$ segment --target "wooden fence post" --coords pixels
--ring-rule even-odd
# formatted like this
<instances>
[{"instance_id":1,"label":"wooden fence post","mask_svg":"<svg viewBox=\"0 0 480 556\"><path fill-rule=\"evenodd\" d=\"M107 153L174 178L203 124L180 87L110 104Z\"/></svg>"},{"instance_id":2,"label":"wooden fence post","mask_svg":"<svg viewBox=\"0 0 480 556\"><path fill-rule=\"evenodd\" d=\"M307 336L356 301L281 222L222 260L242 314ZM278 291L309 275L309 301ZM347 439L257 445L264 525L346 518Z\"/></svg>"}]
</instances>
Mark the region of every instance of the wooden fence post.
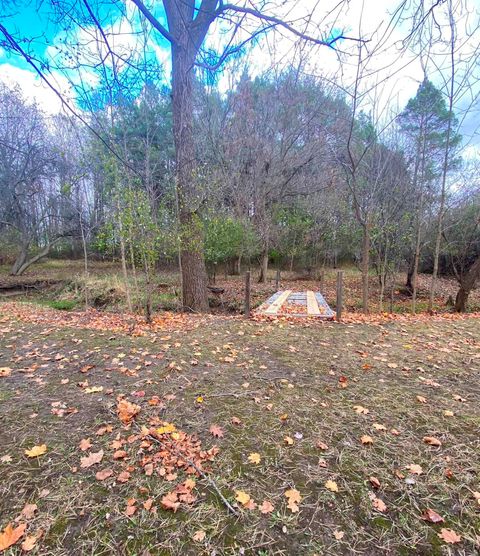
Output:
<instances>
[{"instance_id":1,"label":"wooden fence post","mask_svg":"<svg viewBox=\"0 0 480 556\"><path fill-rule=\"evenodd\" d=\"M250 271L247 271L245 275L245 298L244 313L247 318L250 316L250 303L251 279L251 275Z\"/></svg>"},{"instance_id":2,"label":"wooden fence post","mask_svg":"<svg viewBox=\"0 0 480 556\"><path fill-rule=\"evenodd\" d=\"M280 270L277 270L276 273L276 291L280 290L279 289L280 281Z\"/></svg>"},{"instance_id":3,"label":"wooden fence post","mask_svg":"<svg viewBox=\"0 0 480 556\"><path fill-rule=\"evenodd\" d=\"M343 305L343 271L337 271L336 296L336 320L341 321Z\"/></svg>"}]
</instances>

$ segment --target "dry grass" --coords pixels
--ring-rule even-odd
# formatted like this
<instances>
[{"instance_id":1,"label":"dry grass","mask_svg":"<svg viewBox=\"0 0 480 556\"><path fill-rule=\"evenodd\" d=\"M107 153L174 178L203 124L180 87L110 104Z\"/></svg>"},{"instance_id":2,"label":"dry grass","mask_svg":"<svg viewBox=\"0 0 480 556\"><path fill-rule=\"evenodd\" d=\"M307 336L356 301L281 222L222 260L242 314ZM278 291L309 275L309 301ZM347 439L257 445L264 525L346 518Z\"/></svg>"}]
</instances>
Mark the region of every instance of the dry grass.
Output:
<instances>
[{"instance_id":1,"label":"dry grass","mask_svg":"<svg viewBox=\"0 0 480 556\"><path fill-rule=\"evenodd\" d=\"M219 317L209 320L209 327L135 338L105 331L61 329L48 331L37 325L6 320L0 324L0 365L13 368L11 376L0 379L0 455L11 454L13 462L0 465L2 478L0 503L1 527L18 515L26 502L38 504L38 510L28 529L46 531L33 553L58 555L85 554L179 554L256 555L376 554L472 555L479 552L480 508L472 493L480 490L479 475L480 329L478 320L349 325L329 323L301 327L293 324L247 322L240 319ZM244 490L258 503L268 499L276 508L270 515L239 508L239 516L232 516L205 480L198 480L199 497L194 506L173 513L160 509L159 501L172 485L159 477L133 472L129 483L97 482L94 469L77 469L81 458L77 442L90 436L95 450L105 449L105 465L117 469L109 444L117 433L127 435L110 411L119 393L142 405L139 424L156 414L190 434L197 434L207 448L215 443L221 448L209 473L227 499L234 503L234 490ZM140 509L131 519L123 514L128 497L142 502L151 496L159 510L155 514ZM284 493L288 488L298 488L302 497L299 514L289 511ZM455 529L463 541L450 547L437 537L442 526ZM46 455L33 461L24 457L24 449L43 442L50 447ZM51 414L51 403L57 401L78 409L78 413L60 417ZM419 517L429 507L446 519L442 525L429 524ZM76 385L87 378L90 385L105 387L103 392L89 395ZM374 509L369 495L373 493L384 501L388 509L384 514ZM224 438L214 440L208 431L213 422L225 430ZM154 394L165 400L164 408L149 407L145 401ZM96 429L105 422L114 425L113 433L97 437ZM422 440L425 435L440 438L442 447L427 446ZM420 464L424 472L418 476L409 474L406 465ZM323 486L328 478L337 482L339 493L332 493ZM252 451L261 454L260 465L249 464L247 457ZM192 538L196 530L206 531L205 541L195 542ZM366 433L373 438L373 445L363 446L359 438ZM358 414L353 408L356 404L368 409L368 414ZM132 398L132 391L145 390L145 398ZM374 475L381 483L375 490L368 479ZM131 463L142 457L129 447ZM86 374L79 372L85 364L96 365ZM387 431L376 431L372 424L383 424ZM333 532L344 531L343 539L335 539ZM241 425L231 424L233 415L241 420ZM293 445L285 444L285 435L294 439ZM326 450L316 447L319 440L327 445ZM453 410L454 417L444 416L444 410Z\"/></svg>"}]
</instances>

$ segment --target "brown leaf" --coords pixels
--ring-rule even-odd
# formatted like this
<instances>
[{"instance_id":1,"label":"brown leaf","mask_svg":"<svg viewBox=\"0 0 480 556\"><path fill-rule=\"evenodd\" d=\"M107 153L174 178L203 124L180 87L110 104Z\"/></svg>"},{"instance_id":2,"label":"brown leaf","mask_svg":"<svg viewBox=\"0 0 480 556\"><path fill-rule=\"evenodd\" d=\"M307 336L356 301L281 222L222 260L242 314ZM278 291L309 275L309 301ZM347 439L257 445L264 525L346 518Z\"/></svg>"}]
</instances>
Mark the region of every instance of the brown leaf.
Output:
<instances>
[{"instance_id":1,"label":"brown leaf","mask_svg":"<svg viewBox=\"0 0 480 556\"><path fill-rule=\"evenodd\" d=\"M130 473L127 471L122 471L117 477L116 481L122 483L127 483L130 477Z\"/></svg>"},{"instance_id":2,"label":"brown leaf","mask_svg":"<svg viewBox=\"0 0 480 556\"><path fill-rule=\"evenodd\" d=\"M299 504L301 500L301 496L299 491L295 489L289 489L283 494L287 497L288 501L287 506L291 511L293 513L299 512L299 508L298 504Z\"/></svg>"},{"instance_id":3,"label":"brown leaf","mask_svg":"<svg viewBox=\"0 0 480 556\"><path fill-rule=\"evenodd\" d=\"M40 529L35 535L27 536L23 542L22 541L21 547L24 552L28 552L32 550L35 546L36 542L40 539L43 534L43 530Z\"/></svg>"},{"instance_id":4,"label":"brown leaf","mask_svg":"<svg viewBox=\"0 0 480 556\"><path fill-rule=\"evenodd\" d=\"M440 447L442 444L442 442L438 439L436 437L426 436L424 438L423 436L423 441L427 444L434 446Z\"/></svg>"},{"instance_id":5,"label":"brown leaf","mask_svg":"<svg viewBox=\"0 0 480 556\"><path fill-rule=\"evenodd\" d=\"M370 476L369 479L370 483L376 488L380 488L381 484L379 480L379 479L374 476Z\"/></svg>"},{"instance_id":6,"label":"brown leaf","mask_svg":"<svg viewBox=\"0 0 480 556\"><path fill-rule=\"evenodd\" d=\"M223 430L220 426L213 424L210 427L209 431L212 435L213 436L217 438L221 438L224 437L224 432Z\"/></svg>"},{"instance_id":7,"label":"brown leaf","mask_svg":"<svg viewBox=\"0 0 480 556\"><path fill-rule=\"evenodd\" d=\"M164 509L171 510L175 513L178 509L180 505L180 502L178 501L178 497L177 493L173 492L170 492L166 494L168 495L163 496L161 500L161 505Z\"/></svg>"},{"instance_id":8,"label":"brown leaf","mask_svg":"<svg viewBox=\"0 0 480 556\"><path fill-rule=\"evenodd\" d=\"M141 408L137 405L130 402L127 400L123 399L118 402L117 409L117 413L121 421L125 424L130 423L136 415L140 412Z\"/></svg>"},{"instance_id":9,"label":"brown leaf","mask_svg":"<svg viewBox=\"0 0 480 556\"><path fill-rule=\"evenodd\" d=\"M91 443L90 438L86 438L88 439L82 439L79 444L79 447L81 451L85 451L89 449L90 448L92 444Z\"/></svg>"},{"instance_id":10,"label":"brown leaf","mask_svg":"<svg viewBox=\"0 0 480 556\"><path fill-rule=\"evenodd\" d=\"M26 529L27 524L23 523L19 525L15 528L13 528L10 522L6 527L3 532L0 533L0 550L5 550L16 543L23 535Z\"/></svg>"},{"instance_id":11,"label":"brown leaf","mask_svg":"<svg viewBox=\"0 0 480 556\"><path fill-rule=\"evenodd\" d=\"M12 370L11 368L7 367L0 367L0 377L6 377L10 375Z\"/></svg>"},{"instance_id":12,"label":"brown leaf","mask_svg":"<svg viewBox=\"0 0 480 556\"><path fill-rule=\"evenodd\" d=\"M143 504L144 509L148 511L150 511L152 507L153 503L153 498L148 498Z\"/></svg>"},{"instance_id":13,"label":"brown leaf","mask_svg":"<svg viewBox=\"0 0 480 556\"><path fill-rule=\"evenodd\" d=\"M344 531L340 531L336 530L333 532L333 536L334 536L336 540L340 540L344 537L345 533Z\"/></svg>"},{"instance_id":14,"label":"brown leaf","mask_svg":"<svg viewBox=\"0 0 480 556\"><path fill-rule=\"evenodd\" d=\"M407 465L406 467L410 472L410 473L419 475L423 473L423 470L421 466L417 464L410 464L412 465Z\"/></svg>"},{"instance_id":15,"label":"brown leaf","mask_svg":"<svg viewBox=\"0 0 480 556\"><path fill-rule=\"evenodd\" d=\"M373 507L378 511L383 513L387 511L387 507L385 503L379 498L372 494L370 497L371 498Z\"/></svg>"},{"instance_id":16,"label":"brown leaf","mask_svg":"<svg viewBox=\"0 0 480 556\"><path fill-rule=\"evenodd\" d=\"M153 474L154 469L154 465L153 463L149 463L144 466L145 475L150 476Z\"/></svg>"},{"instance_id":17,"label":"brown leaf","mask_svg":"<svg viewBox=\"0 0 480 556\"><path fill-rule=\"evenodd\" d=\"M231 419L231 423L235 425L241 425L242 423L242 421L237 417L233 416Z\"/></svg>"},{"instance_id":18,"label":"brown leaf","mask_svg":"<svg viewBox=\"0 0 480 556\"><path fill-rule=\"evenodd\" d=\"M236 490L235 493L236 497L235 495L236 500L244 506L248 504L250 500L250 495L240 490Z\"/></svg>"},{"instance_id":19,"label":"brown leaf","mask_svg":"<svg viewBox=\"0 0 480 556\"><path fill-rule=\"evenodd\" d=\"M128 505L128 503L124 513L124 514L129 517L135 514L136 510L137 512L137 507L133 505Z\"/></svg>"},{"instance_id":20,"label":"brown leaf","mask_svg":"<svg viewBox=\"0 0 480 556\"><path fill-rule=\"evenodd\" d=\"M97 472L95 476L97 480L101 481L105 480L113 475L113 470L109 468L107 468Z\"/></svg>"},{"instance_id":21,"label":"brown leaf","mask_svg":"<svg viewBox=\"0 0 480 556\"><path fill-rule=\"evenodd\" d=\"M452 529L442 528L440 533L437 535L447 543L452 544L453 544L457 543L461 541L461 536L459 535L454 531Z\"/></svg>"},{"instance_id":22,"label":"brown leaf","mask_svg":"<svg viewBox=\"0 0 480 556\"><path fill-rule=\"evenodd\" d=\"M87 468L91 467L91 466L99 463L102 459L104 454L103 450L100 450L100 451L96 453L92 453L85 457L82 457L80 467L83 468Z\"/></svg>"},{"instance_id":23,"label":"brown leaf","mask_svg":"<svg viewBox=\"0 0 480 556\"><path fill-rule=\"evenodd\" d=\"M419 403L423 403L423 404L427 403L427 399L425 397L418 395L417 394L416 398Z\"/></svg>"},{"instance_id":24,"label":"brown leaf","mask_svg":"<svg viewBox=\"0 0 480 556\"><path fill-rule=\"evenodd\" d=\"M332 480L327 480L324 485L327 489L333 492L338 492L338 486L336 482Z\"/></svg>"},{"instance_id":25,"label":"brown leaf","mask_svg":"<svg viewBox=\"0 0 480 556\"><path fill-rule=\"evenodd\" d=\"M321 450L328 450L328 445L325 443L319 440L316 444L316 447Z\"/></svg>"},{"instance_id":26,"label":"brown leaf","mask_svg":"<svg viewBox=\"0 0 480 556\"><path fill-rule=\"evenodd\" d=\"M205 531L201 530L197 530L199 531L196 531L192 538L193 540L197 542L201 542L205 539L206 535Z\"/></svg>"},{"instance_id":27,"label":"brown leaf","mask_svg":"<svg viewBox=\"0 0 480 556\"><path fill-rule=\"evenodd\" d=\"M26 504L22 510L21 515L25 517L27 520L31 520L34 516L35 512L38 508L37 504Z\"/></svg>"},{"instance_id":28,"label":"brown leaf","mask_svg":"<svg viewBox=\"0 0 480 556\"><path fill-rule=\"evenodd\" d=\"M116 460L125 458L127 456L127 452L124 450L116 450L113 455L113 459L115 459Z\"/></svg>"},{"instance_id":29,"label":"brown leaf","mask_svg":"<svg viewBox=\"0 0 480 556\"><path fill-rule=\"evenodd\" d=\"M364 445L373 444L373 439L371 436L367 435L363 435L360 439L362 444Z\"/></svg>"},{"instance_id":30,"label":"brown leaf","mask_svg":"<svg viewBox=\"0 0 480 556\"><path fill-rule=\"evenodd\" d=\"M438 513L433 510L429 508L428 508L421 514L420 518L426 521L428 521L432 523L439 523L444 521L444 520Z\"/></svg>"},{"instance_id":31,"label":"brown leaf","mask_svg":"<svg viewBox=\"0 0 480 556\"><path fill-rule=\"evenodd\" d=\"M274 509L274 507L270 501L266 500L265 499L259 507L260 512L263 514L267 514L271 513Z\"/></svg>"}]
</instances>

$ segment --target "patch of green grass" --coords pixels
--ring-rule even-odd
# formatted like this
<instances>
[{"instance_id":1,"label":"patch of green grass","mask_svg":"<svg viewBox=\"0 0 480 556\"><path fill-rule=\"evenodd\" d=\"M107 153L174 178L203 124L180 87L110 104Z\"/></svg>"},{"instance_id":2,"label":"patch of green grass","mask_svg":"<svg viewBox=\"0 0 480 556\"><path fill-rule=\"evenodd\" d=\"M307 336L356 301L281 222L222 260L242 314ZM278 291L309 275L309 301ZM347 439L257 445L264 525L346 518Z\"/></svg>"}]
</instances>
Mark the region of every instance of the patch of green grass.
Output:
<instances>
[{"instance_id":1,"label":"patch of green grass","mask_svg":"<svg viewBox=\"0 0 480 556\"><path fill-rule=\"evenodd\" d=\"M45 304L50 307L54 309L60 310L69 311L73 310L77 305L77 302L73 300L53 300L51 301L47 301Z\"/></svg>"}]
</instances>

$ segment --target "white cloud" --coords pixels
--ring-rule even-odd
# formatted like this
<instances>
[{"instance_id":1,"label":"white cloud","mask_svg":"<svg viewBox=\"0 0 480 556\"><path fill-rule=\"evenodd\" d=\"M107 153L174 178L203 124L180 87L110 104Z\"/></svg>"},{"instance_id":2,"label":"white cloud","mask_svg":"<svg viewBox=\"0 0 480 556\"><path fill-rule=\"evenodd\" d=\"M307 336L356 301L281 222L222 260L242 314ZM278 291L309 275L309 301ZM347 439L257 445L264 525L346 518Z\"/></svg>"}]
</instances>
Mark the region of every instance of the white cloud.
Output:
<instances>
[{"instance_id":1,"label":"white cloud","mask_svg":"<svg viewBox=\"0 0 480 556\"><path fill-rule=\"evenodd\" d=\"M0 81L11 87L17 86L22 90L23 94L27 99L37 102L40 107L46 112L50 114L54 114L60 112L62 107L62 102L58 97L42 80L37 74L32 71L20 68L8 63L2 63L0 66ZM67 80L62 75L51 75L50 79L52 84L67 100L71 98L71 89Z\"/></svg>"}]
</instances>

